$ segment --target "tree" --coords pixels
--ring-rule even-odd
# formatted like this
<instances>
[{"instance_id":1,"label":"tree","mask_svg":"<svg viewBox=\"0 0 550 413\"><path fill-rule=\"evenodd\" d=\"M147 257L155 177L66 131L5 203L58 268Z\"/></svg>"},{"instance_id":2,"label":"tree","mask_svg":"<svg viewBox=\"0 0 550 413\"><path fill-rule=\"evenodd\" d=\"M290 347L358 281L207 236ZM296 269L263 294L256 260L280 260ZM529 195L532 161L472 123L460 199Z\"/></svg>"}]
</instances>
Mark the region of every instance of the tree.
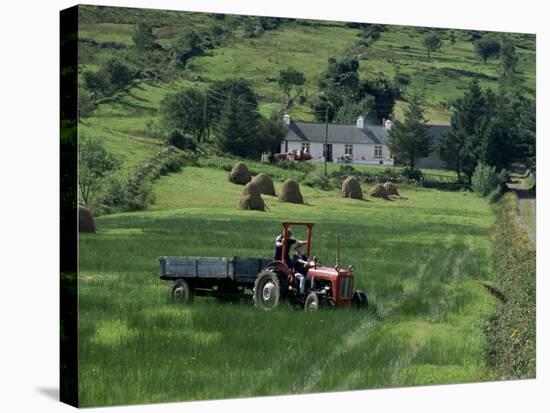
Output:
<instances>
[{"instance_id":1,"label":"tree","mask_svg":"<svg viewBox=\"0 0 550 413\"><path fill-rule=\"evenodd\" d=\"M293 88L298 94L301 88L305 83L306 79L303 73L297 70L292 67L288 67L288 68L280 71L277 80L279 86L285 95L287 99L287 105L289 105L293 99L292 94Z\"/></svg>"},{"instance_id":2,"label":"tree","mask_svg":"<svg viewBox=\"0 0 550 413\"><path fill-rule=\"evenodd\" d=\"M366 95L362 100L357 101L350 99L346 99L335 114L334 121L342 123L355 123L358 117L361 116L367 117L369 113L374 107L374 99L371 95Z\"/></svg>"},{"instance_id":3,"label":"tree","mask_svg":"<svg viewBox=\"0 0 550 413\"><path fill-rule=\"evenodd\" d=\"M84 83L88 89L92 94L92 101L95 102L99 95L107 94L110 89L110 82L107 74L101 70L96 71L98 72L88 71L84 71L83 74Z\"/></svg>"},{"instance_id":4,"label":"tree","mask_svg":"<svg viewBox=\"0 0 550 413\"><path fill-rule=\"evenodd\" d=\"M449 168L455 171L457 175L457 179L460 183L461 177L461 173L463 169L462 163L464 159L464 152L466 144L466 137L461 130L455 132L451 131L443 135L443 140L441 148L441 158Z\"/></svg>"},{"instance_id":5,"label":"tree","mask_svg":"<svg viewBox=\"0 0 550 413\"><path fill-rule=\"evenodd\" d=\"M365 24L362 30L358 35L359 36L365 40L369 40L373 42L377 41L380 37L382 32L386 32L386 28L384 25L376 24Z\"/></svg>"},{"instance_id":6,"label":"tree","mask_svg":"<svg viewBox=\"0 0 550 413\"><path fill-rule=\"evenodd\" d=\"M477 80L473 80L468 86L467 90L462 97L455 100L451 105L451 127L454 138L459 140L453 142L453 137L449 136L450 141L445 140L443 147L444 158L450 159L454 156L460 158L451 164L456 167L458 162L462 171L468 178L468 182L471 182L471 178L480 157L483 132L487 119L490 115L490 110L486 100L494 101L491 94L484 95ZM458 148L461 149L453 154L450 152Z\"/></svg>"},{"instance_id":7,"label":"tree","mask_svg":"<svg viewBox=\"0 0 550 413\"><path fill-rule=\"evenodd\" d=\"M131 81L132 77L130 69L124 64L115 58L111 58L103 64L98 71L94 72L90 71L84 71L83 74L84 83L89 91L92 93L91 100L94 105L99 95L107 96L128 85Z\"/></svg>"},{"instance_id":8,"label":"tree","mask_svg":"<svg viewBox=\"0 0 550 413\"><path fill-rule=\"evenodd\" d=\"M465 135L473 135L482 121L487 114L486 98L483 93L478 81L474 79L470 82L466 91L463 96L453 101L451 105L451 125L454 130L458 130L464 132Z\"/></svg>"},{"instance_id":9,"label":"tree","mask_svg":"<svg viewBox=\"0 0 550 413\"><path fill-rule=\"evenodd\" d=\"M346 100L356 101L361 99L363 93L360 87L359 75L358 74L359 63L356 58L346 57L341 58L329 58L327 64L327 68L319 82L319 88L320 92L316 99L312 100L312 107L318 120L325 121L328 113L328 121L332 122L338 110Z\"/></svg>"},{"instance_id":10,"label":"tree","mask_svg":"<svg viewBox=\"0 0 550 413\"><path fill-rule=\"evenodd\" d=\"M92 138L82 136L79 142L78 149L78 182L81 197L85 204L89 204L101 186L102 180L106 177L109 172L119 168L120 162L107 152L99 140Z\"/></svg>"},{"instance_id":11,"label":"tree","mask_svg":"<svg viewBox=\"0 0 550 413\"><path fill-rule=\"evenodd\" d=\"M518 95L513 103L513 111L518 114L517 122L518 134L516 145L516 154L519 161L523 163L534 172L536 171L536 103L534 99L525 98L524 96Z\"/></svg>"},{"instance_id":12,"label":"tree","mask_svg":"<svg viewBox=\"0 0 550 413\"><path fill-rule=\"evenodd\" d=\"M166 139L166 143L175 147L182 150L195 151L197 147L196 142L189 137L177 130L172 130L168 135Z\"/></svg>"},{"instance_id":13,"label":"tree","mask_svg":"<svg viewBox=\"0 0 550 413\"><path fill-rule=\"evenodd\" d=\"M424 115L424 111L421 98L416 96L412 96L404 113L405 117L404 121L395 120L393 125L389 133L389 147L396 157L403 160L411 171L415 169L417 158L427 156L433 148L432 139Z\"/></svg>"},{"instance_id":14,"label":"tree","mask_svg":"<svg viewBox=\"0 0 550 413\"><path fill-rule=\"evenodd\" d=\"M335 88L346 94L352 94L356 93L359 83L359 77L358 72L359 66L359 62L356 58L348 57L344 57L339 59L331 58L328 61L327 69L320 83L321 87L326 89Z\"/></svg>"},{"instance_id":15,"label":"tree","mask_svg":"<svg viewBox=\"0 0 550 413\"><path fill-rule=\"evenodd\" d=\"M131 75L130 70L127 66L115 58L111 58L104 64L100 70L104 72L108 79L112 89L120 89L126 86L130 83L131 79Z\"/></svg>"},{"instance_id":16,"label":"tree","mask_svg":"<svg viewBox=\"0 0 550 413\"><path fill-rule=\"evenodd\" d=\"M400 91L383 73L379 73L376 77L369 79L363 81L360 88L360 97L371 96L374 98L374 106L373 108L378 122L382 122L382 119L390 117L393 112L396 99L400 96Z\"/></svg>"},{"instance_id":17,"label":"tree","mask_svg":"<svg viewBox=\"0 0 550 413\"><path fill-rule=\"evenodd\" d=\"M178 66L185 66L186 62L191 58L199 55L203 53L203 50L201 46L201 39L197 32L193 30L186 30L177 37L172 49L175 61Z\"/></svg>"},{"instance_id":18,"label":"tree","mask_svg":"<svg viewBox=\"0 0 550 413\"><path fill-rule=\"evenodd\" d=\"M500 43L496 39L486 36L479 39L474 42L474 47L476 52L482 59L484 63L490 58L499 54L501 47Z\"/></svg>"},{"instance_id":19,"label":"tree","mask_svg":"<svg viewBox=\"0 0 550 413\"><path fill-rule=\"evenodd\" d=\"M376 77L367 79L361 82L358 73L359 63L357 59L347 57L339 59L329 58L327 69L319 83L320 93L311 103L317 120L324 121L328 112L328 121L332 122L340 109L344 104L348 107L342 110L342 114L349 112L350 105L364 105L367 101L363 100L371 96L374 101L370 113L376 121L380 121L392 113L396 98L400 95L400 91L383 73L379 73Z\"/></svg>"},{"instance_id":20,"label":"tree","mask_svg":"<svg viewBox=\"0 0 550 413\"><path fill-rule=\"evenodd\" d=\"M239 79L230 79L213 82L211 86L207 89L208 100L207 98L207 107L208 115L211 119L211 124L215 123L220 117L226 102L229 96L240 97L247 106L256 110L258 105L256 95L249 80L241 78Z\"/></svg>"},{"instance_id":21,"label":"tree","mask_svg":"<svg viewBox=\"0 0 550 413\"><path fill-rule=\"evenodd\" d=\"M483 137L483 141L481 155L481 160L486 164L495 167L497 171L501 171L505 169L510 169L511 165L516 158L515 145L515 128L508 119L493 118L489 121Z\"/></svg>"},{"instance_id":22,"label":"tree","mask_svg":"<svg viewBox=\"0 0 550 413\"><path fill-rule=\"evenodd\" d=\"M518 61L518 57L515 51L515 47L509 40L505 39L503 42L502 47L500 51L500 79L503 84L512 85L514 82L514 75L516 67Z\"/></svg>"},{"instance_id":23,"label":"tree","mask_svg":"<svg viewBox=\"0 0 550 413\"><path fill-rule=\"evenodd\" d=\"M423 43L427 51L428 59L430 56L431 52L439 51L442 46L442 41L439 35L435 34L436 33L432 33L427 35L423 38Z\"/></svg>"},{"instance_id":24,"label":"tree","mask_svg":"<svg viewBox=\"0 0 550 413\"><path fill-rule=\"evenodd\" d=\"M217 144L222 151L239 156L246 157L259 156L261 144L257 139L259 115L255 109L246 104L246 100L241 96L236 96L230 95L226 100L219 119L216 123L214 127Z\"/></svg>"},{"instance_id":25,"label":"tree","mask_svg":"<svg viewBox=\"0 0 550 413\"><path fill-rule=\"evenodd\" d=\"M257 18L251 17L250 17L245 20L244 25L244 37L251 38L259 37L263 34L264 30L264 29L260 23Z\"/></svg>"},{"instance_id":26,"label":"tree","mask_svg":"<svg viewBox=\"0 0 550 413\"><path fill-rule=\"evenodd\" d=\"M149 50L153 49L156 43L156 39L153 33L152 27L148 24L144 23L140 23L135 26L132 38L138 50L142 51Z\"/></svg>"},{"instance_id":27,"label":"tree","mask_svg":"<svg viewBox=\"0 0 550 413\"><path fill-rule=\"evenodd\" d=\"M449 40L452 45L454 45L456 42L456 36L454 31L451 31L449 36Z\"/></svg>"},{"instance_id":28,"label":"tree","mask_svg":"<svg viewBox=\"0 0 550 413\"><path fill-rule=\"evenodd\" d=\"M209 113L205 114L204 107L205 96L204 92L194 88L185 88L174 94L168 96L160 103L160 113L163 124L170 130L177 130L183 133L187 133L191 135L200 143L208 127L209 121Z\"/></svg>"},{"instance_id":29,"label":"tree","mask_svg":"<svg viewBox=\"0 0 550 413\"><path fill-rule=\"evenodd\" d=\"M78 91L78 117L81 118L90 116L94 108L94 104L89 93L83 88Z\"/></svg>"},{"instance_id":30,"label":"tree","mask_svg":"<svg viewBox=\"0 0 550 413\"><path fill-rule=\"evenodd\" d=\"M269 119L260 116L259 119L258 142L258 152L268 152L275 153L280 150L280 145L286 134L286 130L278 114L275 114Z\"/></svg>"}]
</instances>

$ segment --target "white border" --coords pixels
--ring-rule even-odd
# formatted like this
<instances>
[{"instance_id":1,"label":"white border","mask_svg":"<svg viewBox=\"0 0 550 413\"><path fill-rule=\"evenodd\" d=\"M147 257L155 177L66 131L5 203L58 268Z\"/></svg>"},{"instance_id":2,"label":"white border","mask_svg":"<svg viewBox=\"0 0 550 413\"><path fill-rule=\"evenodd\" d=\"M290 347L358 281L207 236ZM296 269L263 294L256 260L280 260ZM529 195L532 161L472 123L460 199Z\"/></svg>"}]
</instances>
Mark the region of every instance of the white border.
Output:
<instances>
[{"instance_id":1,"label":"white border","mask_svg":"<svg viewBox=\"0 0 550 413\"><path fill-rule=\"evenodd\" d=\"M0 134L0 175L1 179L0 224L2 265L0 291L2 329L0 343L1 410L9 412L21 411L40 412L68 411L72 408L54 401L58 382L58 209L58 114L59 10L76 4L68 1L52 0L47 2L13 1L4 4L0 16L1 62L0 67L2 128ZM545 387L547 383L548 359L541 350L548 347L548 334L543 331L542 324L550 319L543 298L550 296L542 278L549 266L544 261L547 221L542 212L547 204L546 186L541 186L548 174L544 160L548 153L548 141L544 129L549 93L544 70L548 71L548 26L543 2L527 0L521 2L465 0L449 2L440 1L406 0L384 2L341 0L334 2L275 0L264 2L245 0L131 0L100 2L107 5L278 16L491 30L537 33L538 175L538 304L537 335L538 343L538 380L526 381L362 391L290 397L275 397L111 408L114 411L170 412L175 411L203 412L218 409L229 411L295 411L304 409L325 412L341 409L391 411L400 410L430 412L497 411L502 412L543 411L549 400Z\"/></svg>"}]
</instances>

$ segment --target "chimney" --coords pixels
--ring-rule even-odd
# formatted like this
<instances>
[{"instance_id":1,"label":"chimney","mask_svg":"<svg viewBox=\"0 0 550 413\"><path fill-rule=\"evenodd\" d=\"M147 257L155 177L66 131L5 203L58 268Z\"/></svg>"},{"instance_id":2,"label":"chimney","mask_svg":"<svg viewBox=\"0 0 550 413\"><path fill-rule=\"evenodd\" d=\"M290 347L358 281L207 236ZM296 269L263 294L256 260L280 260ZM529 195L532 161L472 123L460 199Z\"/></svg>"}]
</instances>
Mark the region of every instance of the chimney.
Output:
<instances>
[{"instance_id":1,"label":"chimney","mask_svg":"<svg viewBox=\"0 0 550 413\"><path fill-rule=\"evenodd\" d=\"M283 124L286 126L290 126L290 121L291 123L290 116L291 115L285 114L283 118Z\"/></svg>"},{"instance_id":2,"label":"chimney","mask_svg":"<svg viewBox=\"0 0 550 413\"><path fill-rule=\"evenodd\" d=\"M357 119L357 124L356 122L357 128L362 129L364 128L364 118L363 116L359 116Z\"/></svg>"},{"instance_id":3,"label":"chimney","mask_svg":"<svg viewBox=\"0 0 550 413\"><path fill-rule=\"evenodd\" d=\"M390 130L392 126L392 121L388 119L389 120L385 120L384 127L385 125L385 129Z\"/></svg>"}]
</instances>

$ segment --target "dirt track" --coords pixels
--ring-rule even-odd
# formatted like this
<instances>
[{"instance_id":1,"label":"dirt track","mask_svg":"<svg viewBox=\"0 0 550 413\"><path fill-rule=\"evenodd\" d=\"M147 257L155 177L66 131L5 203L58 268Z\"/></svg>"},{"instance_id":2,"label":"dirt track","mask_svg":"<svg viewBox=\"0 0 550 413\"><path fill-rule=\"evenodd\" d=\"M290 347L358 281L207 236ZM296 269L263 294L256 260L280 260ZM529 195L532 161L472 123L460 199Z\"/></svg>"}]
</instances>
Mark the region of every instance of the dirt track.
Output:
<instances>
[{"instance_id":1,"label":"dirt track","mask_svg":"<svg viewBox=\"0 0 550 413\"><path fill-rule=\"evenodd\" d=\"M530 239L536 244L536 200L535 196L531 190L526 189L525 178L518 178L512 183L507 184L508 188L516 192L518 196L519 204L518 202L519 213L525 229Z\"/></svg>"}]
</instances>

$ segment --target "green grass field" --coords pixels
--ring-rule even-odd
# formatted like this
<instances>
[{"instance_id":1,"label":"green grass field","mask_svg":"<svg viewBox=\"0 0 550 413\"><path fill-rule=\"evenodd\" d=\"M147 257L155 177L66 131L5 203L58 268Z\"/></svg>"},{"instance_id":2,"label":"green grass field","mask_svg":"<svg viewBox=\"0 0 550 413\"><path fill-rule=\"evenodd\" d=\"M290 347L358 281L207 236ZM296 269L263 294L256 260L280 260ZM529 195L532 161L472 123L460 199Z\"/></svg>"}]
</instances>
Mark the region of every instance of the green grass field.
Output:
<instances>
[{"instance_id":1,"label":"green grass field","mask_svg":"<svg viewBox=\"0 0 550 413\"><path fill-rule=\"evenodd\" d=\"M494 378L484 363L484 321L495 310L496 300L480 286L480 281L491 279L489 230L495 217L486 202L467 192L445 192L404 186L399 189L407 199L393 201L340 199L336 193L302 188L307 205L280 204L275 197L265 197L271 212L238 211L236 207L242 187L228 183L225 171L187 166L182 172L160 178L155 185L156 203L149 211L104 216L97 219L98 233L80 235L79 321L80 395L83 406L266 395L490 380ZM250 304L227 304L199 297L191 307L181 307L168 300L168 284L158 279L158 255L247 256L270 257L273 240L285 218L315 221L313 252L327 265L335 261L336 234L341 234L342 262L355 266L356 287L368 291L372 305L368 312L341 310L306 313L287 307L271 312L259 312Z\"/></svg>"}]
</instances>

